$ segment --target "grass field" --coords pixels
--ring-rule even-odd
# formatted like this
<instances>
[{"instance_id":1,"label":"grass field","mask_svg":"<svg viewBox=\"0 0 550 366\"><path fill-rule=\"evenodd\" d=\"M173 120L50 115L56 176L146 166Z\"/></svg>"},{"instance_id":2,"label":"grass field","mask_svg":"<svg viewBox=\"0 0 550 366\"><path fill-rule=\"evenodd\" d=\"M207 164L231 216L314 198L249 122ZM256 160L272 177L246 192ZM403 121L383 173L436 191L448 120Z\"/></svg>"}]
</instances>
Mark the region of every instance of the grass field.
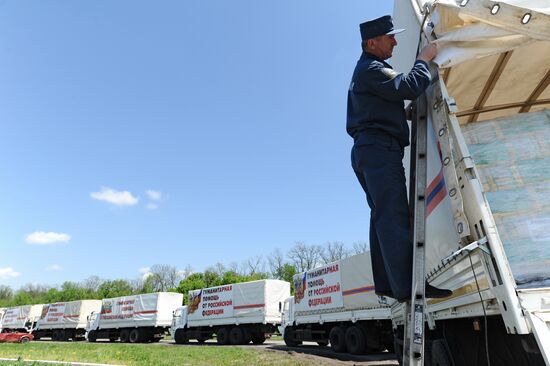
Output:
<instances>
[{"instance_id":1,"label":"grass field","mask_svg":"<svg viewBox=\"0 0 550 366\"><path fill-rule=\"evenodd\" d=\"M314 365L319 365L318 361L314 362L310 360L296 358L291 355L258 348L207 346L179 346L151 344L123 344L55 343L30 342L26 344L0 344L0 358L17 358L37 360L53 360L69 362L81 362L102 363L133 366L178 365L271 365L275 366ZM0 362L0 365L23 365L28 366L28 363L14 362Z\"/></svg>"}]
</instances>

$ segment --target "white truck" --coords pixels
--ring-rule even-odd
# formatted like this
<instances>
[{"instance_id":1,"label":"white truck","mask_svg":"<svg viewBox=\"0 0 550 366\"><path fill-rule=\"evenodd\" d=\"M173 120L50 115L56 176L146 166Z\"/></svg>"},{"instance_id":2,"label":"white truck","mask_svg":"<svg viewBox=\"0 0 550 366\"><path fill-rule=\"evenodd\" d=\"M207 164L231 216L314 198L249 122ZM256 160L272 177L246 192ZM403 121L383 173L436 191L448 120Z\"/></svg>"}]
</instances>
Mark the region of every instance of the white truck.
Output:
<instances>
[{"instance_id":1,"label":"white truck","mask_svg":"<svg viewBox=\"0 0 550 366\"><path fill-rule=\"evenodd\" d=\"M90 315L86 328L86 340L94 342L98 339L109 339L112 343L118 339L122 342L138 343L145 342L157 342L162 339L171 325L173 312L183 304L183 294L166 292L144 294L103 299L100 312L94 312Z\"/></svg>"},{"instance_id":2,"label":"white truck","mask_svg":"<svg viewBox=\"0 0 550 366\"><path fill-rule=\"evenodd\" d=\"M325 346L330 342L331 347L336 353L347 352L354 354L364 354L370 352L378 352L387 348L393 351L393 338L390 307L387 298L378 296L374 293L374 289L370 253L368 252L347 258L298 274L294 278L295 294L284 302L282 333L286 345L293 347L301 345L305 341L316 342L321 346Z\"/></svg>"},{"instance_id":3,"label":"white truck","mask_svg":"<svg viewBox=\"0 0 550 366\"><path fill-rule=\"evenodd\" d=\"M181 344L186 343L191 339L196 339L200 344L216 335L217 343L221 345L232 344L247 344L251 341L255 344L262 344L266 338L275 332L281 323L281 312L283 303L290 295L290 284L285 281L268 279L220 286L189 291L189 304L176 310L170 332L176 343Z\"/></svg>"},{"instance_id":4,"label":"white truck","mask_svg":"<svg viewBox=\"0 0 550 366\"><path fill-rule=\"evenodd\" d=\"M436 41L439 53L434 61L440 68L432 67L434 79L426 94L427 102L417 108L427 124L427 151L415 150L427 155L427 172L418 172L411 181L410 199L425 208L425 215L415 217L425 223L425 240L419 242L426 250L425 272L427 280L436 286L453 290L453 295L444 299L433 299L426 302L426 323L423 364L444 366L513 365L550 365L550 110L550 73L549 66L550 44L550 5L548 1L528 0L438 0L395 0L394 5L394 21L397 27L405 27L408 31L397 37L399 43L392 60L395 70L409 70L415 58L418 42ZM397 354L403 347L404 306L396 303L391 307ZM420 178L426 180L426 191L416 190ZM418 365L418 353L405 360ZM411 160L416 161L425 157L414 153Z\"/></svg>"},{"instance_id":5,"label":"white truck","mask_svg":"<svg viewBox=\"0 0 550 366\"><path fill-rule=\"evenodd\" d=\"M50 338L54 341L67 341L71 338L73 341L84 340L88 317L94 312L96 313L100 312L102 304L102 300L79 300L77 301L52 303L44 306L40 318L36 323L35 327L32 332L35 340L43 338Z\"/></svg>"},{"instance_id":6,"label":"white truck","mask_svg":"<svg viewBox=\"0 0 550 366\"><path fill-rule=\"evenodd\" d=\"M41 316L44 304L38 304L36 305L26 305L8 308L5 311L0 327L3 332L26 332L30 333Z\"/></svg>"}]
</instances>

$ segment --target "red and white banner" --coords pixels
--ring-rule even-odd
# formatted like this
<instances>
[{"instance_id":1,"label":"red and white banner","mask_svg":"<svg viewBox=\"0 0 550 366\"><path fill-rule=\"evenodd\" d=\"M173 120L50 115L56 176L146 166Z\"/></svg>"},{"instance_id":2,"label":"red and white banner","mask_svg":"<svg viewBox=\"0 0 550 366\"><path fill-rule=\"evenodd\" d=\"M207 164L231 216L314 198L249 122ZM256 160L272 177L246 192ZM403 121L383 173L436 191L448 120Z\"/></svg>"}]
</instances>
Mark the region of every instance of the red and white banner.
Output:
<instances>
[{"instance_id":1,"label":"red and white banner","mask_svg":"<svg viewBox=\"0 0 550 366\"><path fill-rule=\"evenodd\" d=\"M295 294L294 300L296 311L306 311L328 309L343 307L343 301L341 279L340 262L335 262L294 276Z\"/></svg>"}]
</instances>

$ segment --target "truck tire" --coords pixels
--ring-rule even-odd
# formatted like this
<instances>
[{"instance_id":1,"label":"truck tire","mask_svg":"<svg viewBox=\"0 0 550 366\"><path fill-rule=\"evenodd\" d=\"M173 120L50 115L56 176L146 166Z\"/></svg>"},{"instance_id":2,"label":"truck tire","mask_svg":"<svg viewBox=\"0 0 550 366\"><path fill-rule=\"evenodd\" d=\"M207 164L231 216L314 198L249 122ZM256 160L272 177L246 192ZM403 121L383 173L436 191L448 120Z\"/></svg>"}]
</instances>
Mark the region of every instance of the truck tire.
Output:
<instances>
[{"instance_id":1,"label":"truck tire","mask_svg":"<svg viewBox=\"0 0 550 366\"><path fill-rule=\"evenodd\" d=\"M360 326L354 325L349 327L346 331L345 336L345 340L348 352L352 354L357 355L364 354L366 350L366 338L365 334L363 330Z\"/></svg>"},{"instance_id":2,"label":"truck tire","mask_svg":"<svg viewBox=\"0 0 550 366\"><path fill-rule=\"evenodd\" d=\"M142 332L137 328L133 328L129 333L128 339L130 343L140 343L142 338Z\"/></svg>"},{"instance_id":3,"label":"truck tire","mask_svg":"<svg viewBox=\"0 0 550 366\"><path fill-rule=\"evenodd\" d=\"M52 341L59 341L60 339L60 337L59 330L54 330L52 331L52 335L51 337Z\"/></svg>"},{"instance_id":4,"label":"truck tire","mask_svg":"<svg viewBox=\"0 0 550 366\"><path fill-rule=\"evenodd\" d=\"M317 341L317 344L321 347L325 347L330 343L327 341Z\"/></svg>"},{"instance_id":5,"label":"truck tire","mask_svg":"<svg viewBox=\"0 0 550 366\"><path fill-rule=\"evenodd\" d=\"M127 329L122 329L120 332L120 341L123 343L127 343L129 339L129 330Z\"/></svg>"},{"instance_id":6,"label":"truck tire","mask_svg":"<svg viewBox=\"0 0 550 366\"><path fill-rule=\"evenodd\" d=\"M189 339L184 329L179 329L175 331L174 339L176 344L183 344L188 343Z\"/></svg>"},{"instance_id":7,"label":"truck tire","mask_svg":"<svg viewBox=\"0 0 550 366\"><path fill-rule=\"evenodd\" d=\"M330 331L329 336L329 340L332 348L334 352L338 353L342 353L347 351L347 349L345 337L345 329L341 326L334 326Z\"/></svg>"},{"instance_id":8,"label":"truck tire","mask_svg":"<svg viewBox=\"0 0 550 366\"><path fill-rule=\"evenodd\" d=\"M444 339L436 339L431 342L430 353L429 357L431 362L430 366L451 366L453 365L450 354L449 355L448 347Z\"/></svg>"},{"instance_id":9,"label":"truck tire","mask_svg":"<svg viewBox=\"0 0 550 366\"><path fill-rule=\"evenodd\" d=\"M242 328L237 326L233 326L229 332L229 343L232 345L238 345L243 344L244 338L244 336Z\"/></svg>"},{"instance_id":10,"label":"truck tire","mask_svg":"<svg viewBox=\"0 0 550 366\"><path fill-rule=\"evenodd\" d=\"M229 344L229 332L228 328L224 327L220 327L222 328L219 328L216 334L217 342L220 345L225 345ZM197 339L199 342L200 343L199 339Z\"/></svg>"},{"instance_id":11,"label":"truck tire","mask_svg":"<svg viewBox=\"0 0 550 366\"><path fill-rule=\"evenodd\" d=\"M293 327L289 326L287 326L286 328L285 326L283 338L286 345L290 347L296 347L302 344L302 342L300 341L295 340L295 331Z\"/></svg>"},{"instance_id":12,"label":"truck tire","mask_svg":"<svg viewBox=\"0 0 550 366\"><path fill-rule=\"evenodd\" d=\"M251 339L253 344L258 345L260 345L264 343L266 339L265 334L262 332L253 332L252 335Z\"/></svg>"},{"instance_id":13,"label":"truck tire","mask_svg":"<svg viewBox=\"0 0 550 366\"><path fill-rule=\"evenodd\" d=\"M94 330L88 332L88 337L87 337L89 342L96 342L97 338L96 333Z\"/></svg>"}]
</instances>

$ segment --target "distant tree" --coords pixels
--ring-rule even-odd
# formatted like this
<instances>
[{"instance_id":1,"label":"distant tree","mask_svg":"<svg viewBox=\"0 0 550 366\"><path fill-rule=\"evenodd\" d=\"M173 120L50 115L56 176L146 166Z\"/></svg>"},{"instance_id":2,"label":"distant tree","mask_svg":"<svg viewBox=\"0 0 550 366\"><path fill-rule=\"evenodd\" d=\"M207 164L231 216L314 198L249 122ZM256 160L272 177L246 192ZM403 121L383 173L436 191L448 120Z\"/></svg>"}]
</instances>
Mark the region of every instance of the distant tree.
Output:
<instances>
[{"instance_id":1,"label":"distant tree","mask_svg":"<svg viewBox=\"0 0 550 366\"><path fill-rule=\"evenodd\" d=\"M4 285L0 285L0 300L3 301L8 301L12 300L14 294L12 289L10 286Z\"/></svg>"},{"instance_id":2,"label":"distant tree","mask_svg":"<svg viewBox=\"0 0 550 366\"><path fill-rule=\"evenodd\" d=\"M322 260L325 264L340 260L349 256L349 253L345 246L343 242L336 241L332 242L327 242L321 253Z\"/></svg>"},{"instance_id":3,"label":"distant tree","mask_svg":"<svg viewBox=\"0 0 550 366\"><path fill-rule=\"evenodd\" d=\"M123 296L127 296L132 294L132 287L129 282L125 280L120 279L118 280L110 280L103 282L100 286L98 290L98 295L102 298L107 298Z\"/></svg>"},{"instance_id":4,"label":"distant tree","mask_svg":"<svg viewBox=\"0 0 550 366\"><path fill-rule=\"evenodd\" d=\"M82 281L81 286L91 294L93 294L92 297L95 297L100 286L104 281L105 280L103 280L97 276L91 276Z\"/></svg>"},{"instance_id":5,"label":"distant tree","mask_svg":"<svg viewBox=\"0 0 550 366\"><path fill-rule=\"evenodd\" d=\"M271 252L267 257L267 261L269 268L271 276L276 279L282 279L282 275L283 267L285 264L285 260L283 252L280 248L277 248Z\"/></svg>"},{"instance_id":6,"label":"distant tree","mask_svg":"<svg viewBox=\"0 0 550 366\"><path fill-rule=\"evenodd\" d=\"M352 251L354 255L360 254L370 250L370 247L368 242L365 242L362 241L358 242L354 242L352 245Z\"/></svg>"},{"instance_id":7,"label":"distant tree","mask_svg":"<svg viewBox=\"0 0 550 366\"><path fill-rule=\"evenodd\" d=\"M303 242L296 242L294 246L288 252L287 256L291 261L299 272L303 272L316 267L320 263L321 259L322 248L318 245L308 245Z\"/></svg>"},{"instance_id":8,"label":"distant tree","mask_svg":"<svg viewBox=\"0 0 550 366\"><path fill-rule=\"evenodd\" d=\"M171 289L175 289L178 285L180 281L182 276L175 266L156 264L150 268L150 275L146 278L151 280L154 291L167 291Z\"/></svg>"},{"instance_id":9,"label":"distant tree","mask_svg":"<svg viewBox=\"0 0 550 366\"><path fill-rule=\"evenodd\" d=\"M247 269L247 270L246 274L250 276L251 276L258 273L263 272L263 257L261 256L255 256L247 259L245 264Z\"/></svg>"},{"instance_id":10,"label":"distant tree","mask_svg":"<svg viewBox=\"0 0 550 366\"><path fill-rule=\"evenodd\" d=\"M223 271L220 275L217 271L210 269L209 269L204 272L204 277L205 287L211 287L218 286L222 284L222 278L224 273Z\"/></svg>"}]
</instances>

